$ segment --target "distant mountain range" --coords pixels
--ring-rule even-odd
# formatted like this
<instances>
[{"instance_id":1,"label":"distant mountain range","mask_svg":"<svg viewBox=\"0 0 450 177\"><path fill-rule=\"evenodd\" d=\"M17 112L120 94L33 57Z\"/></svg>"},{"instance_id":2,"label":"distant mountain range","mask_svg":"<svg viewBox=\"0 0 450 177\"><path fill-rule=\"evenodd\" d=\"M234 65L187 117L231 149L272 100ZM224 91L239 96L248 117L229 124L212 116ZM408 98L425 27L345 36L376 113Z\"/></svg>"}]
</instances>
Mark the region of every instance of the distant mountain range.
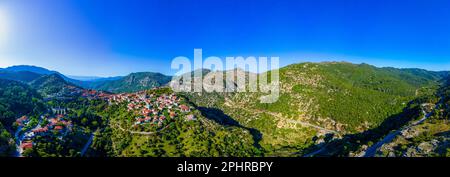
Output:
<instances>
[{"instance_id":1,"label":"distant mountain range","mask_svg":"<svg viewBox=\"0 0 450 177\"><path fill-rule=\"evenodd\" d=\"M132 73L124 77L118 77L98 79L97 80L82 82L79 86L90 89L101 90L115 93L128 92L134 92L151 88L163 86L167 84L171 81L172 77L164 75L159 73L147 72L140 72L138 73Z\"/></svg>"},{"instance_id":2,"label":"distant mountain range","mask_svg":"<svg viewBox=\"0 0 450 177\"><path fill-rule=\"evenodd\" d=\"M69 76L69 78L81 81L90 81L100 79L102 79L102 77L92 76L75 76L67 75L68 78Z\"/></svg>"},{"instance_id":3,"label":"distant mountain range","mask_svg":"<svg viewBox=\"0 0 450 177\"><path fill-rule=\"evenodd\" d=\"M19 81L27 83L31 82L39 78L43 77L48 79L47 75L53 75L54 78L56 74L57 75L67 82L83 88L90 89L100 90L117 93L124 92L132 92L151 88L165 85L170 82L172 77L164 75L159 73L147 72L132 73L126 76L106 77L106 78L91 76L66 76L56 71L52 71L41 67L24 65L18 66L13 66L6 68L0 70L0 78L5 79Z\"/></svg>"},{"instance_id":4,"label":"distant mountain range","mask_svg":"<svg viewBox=\"0 0 450 177\"><path fill-rule=\"evenodd\" d=\"M33 79L36 79L44 75L48 75L55 74L60 76L65 80L74 84L78 85L82 82L81 81L74 79L68 77L56 71L52 71L45 68L35 66L25 65L16 65L18 66L13 66L6 68L0 70L0 78L9 79L19 81L29 82ZM27 78L23 81L22 78Z\"/></svg>"},{"instance_id":5,"label":"distant mountain range","mask_svg":"<svg viewBox=\"0 0 450 177\"><path fill-rule=\"evenodd\" d=\"M17 72L26 71L35 73L40 74L46 75L51 74L57 73L59 72L49 70L41 67L26 65L18 65L16 66L12 66L7 68L1 69L4 71Z\"/></svg>"}]
</instances>

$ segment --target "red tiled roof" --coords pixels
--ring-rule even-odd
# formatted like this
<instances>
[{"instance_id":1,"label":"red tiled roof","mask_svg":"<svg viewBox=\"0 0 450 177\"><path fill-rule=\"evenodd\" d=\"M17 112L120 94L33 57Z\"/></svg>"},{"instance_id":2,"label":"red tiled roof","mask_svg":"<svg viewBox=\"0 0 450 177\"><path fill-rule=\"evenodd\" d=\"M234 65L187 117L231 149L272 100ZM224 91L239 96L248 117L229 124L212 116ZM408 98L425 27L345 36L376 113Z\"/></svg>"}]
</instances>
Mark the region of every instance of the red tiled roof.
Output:
<instances>
[{"instance_id":1,"label":"red tiled roof","mask_svg":"<svg viewBox=\"0 0 450 177\"><path fill-rule=\"evenodd\" d=\"M55 124L59 121L57 119L53 118L49 120L51 121L50 122L54 124Z\"/></svg>"},{"instance_id":2,"label":"red tiled roof","mask_svg":"<svg viewBox=\"0 0 450 177\"><path fill-rule=\"evenodd\" d=\"M180 105L180 109L184 111L190 110L189 109L189 107L185 105Z\"/></svg>"},{"instance_id":3,"label":"red tiled roof","mask_svg":"<svg viewBox=\"0 0 450 177\"><path fill-rule=\"evenodd\" d=\"M40 128L32 130L33 132L37 133L41 132L45 132L48 131L48 127L43 127L45 128Z\"/></svg>"},{"instance_id":4,"label":"red tiled roof","mask_svg":"<svg viewBox=\"0 0 450 177\"><path fill-rule=\"evenodd\" d=\"M28 149L33 147L33 144L30 142L24 142L26 143L22 143L21 146L22 149Z\"/></svg>"},{"instance_id":5,"label":"red tiled roof","mask_svg":"<svg viewBox=\"0 0 450 177\"><path fill-rule=\"evenodd\" d=\"M28 119L28 117L27 116L23 116L15 121L18 123L20 123Z\"/></svg>"}]
</instances>

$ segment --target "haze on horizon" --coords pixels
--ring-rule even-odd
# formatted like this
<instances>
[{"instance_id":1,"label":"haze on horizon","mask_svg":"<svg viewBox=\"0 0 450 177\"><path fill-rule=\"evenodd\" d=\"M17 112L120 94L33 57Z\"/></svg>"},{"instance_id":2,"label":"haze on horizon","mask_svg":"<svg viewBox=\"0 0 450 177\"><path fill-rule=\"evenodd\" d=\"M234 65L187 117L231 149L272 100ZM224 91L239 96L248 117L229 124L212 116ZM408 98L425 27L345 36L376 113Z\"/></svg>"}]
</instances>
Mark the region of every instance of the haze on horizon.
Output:
<instances>
[{"instance_id":1,"label":"haze on horizon","mask_svg":"<svg viewBox=\"0 0 450 177\"><path fill-rule=\"evenodd\" d=\"M193 58L193 48L203 48L203 57L216 56L224 58L228 56L280 56L280 66L307 61L317 62L324 61L345 61L355 63L366 63L378 66L389 66L401 68L419 68L431 70L450 70L450 10L450 2L437 0L400 0L396 1L382 0L286 0L277 1L263 0L216 0L212 1L198 0L145 0L108 0L6 0L0 2L0 68L16 65L34 65L76 76L119 76L141 71L159 72L170 75L176 72L169 67L172 59L178 56Z\"/></svg>"}]
</instances>

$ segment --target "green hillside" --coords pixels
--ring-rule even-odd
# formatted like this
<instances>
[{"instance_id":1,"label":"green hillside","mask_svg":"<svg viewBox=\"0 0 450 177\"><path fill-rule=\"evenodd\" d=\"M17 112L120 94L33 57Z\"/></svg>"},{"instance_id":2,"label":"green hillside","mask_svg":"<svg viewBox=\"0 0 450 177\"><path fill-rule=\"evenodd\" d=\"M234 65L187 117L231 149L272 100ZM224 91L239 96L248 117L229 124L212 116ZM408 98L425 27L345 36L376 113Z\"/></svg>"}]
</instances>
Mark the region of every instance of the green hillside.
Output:
<instances>
[{"instance_id":1,"label":"green hillside","mask_svg":"<svg viewBox=\"0 0 450 177\"><path fill-rule=\"evenodd\" d=\"M110 122L108 127L94 139L94 150L101 151L111 156L130 157L213 157L239 156L243 157L250 156L260 156L261 152L255 144L251 131L243 127L236 125L223 126L214 121L203 116L201 112L193 107L186 98L180 97L179 105L187 105L192 108L188 113L178 112L176 108L171 109L177 111L177 116L171 117L164 113L168 119L160 126L150 123L137 127L133 126L137 117L142 117L139 112L134 113L127 110L126 106L128 102L110 106L101 114L108 117ZM150 90L146 92L156 97L168 95L173 93L167 87L162 89ZM192 120L185 119L188 114L192 115L196 118ZM95 156L96 152L90 155ZM135 94L130 94L129 97Z\"/></svg>"},{"instance_id":2,"label":"green hillside","mask_svg":"<svg viewBox=\"0 0 450 177\"><path fill-rule=\"evenodd\" d=\"M19 116L32 113L41 111L43 108L43 104L39 101L42 97L34 90L29 87L28 85L20 83L19 82L0 79L0 121L4 126L9 127L15 120Z\"/></svg>"},{"instance_id":3,"label":"green hillside","mask_svg":"<svg viewBox=\"0 0 450 177\"><path fill-rule=\"evenodd\" d=\"M320 142L327 141L327 137L338 138L348 134L360 132L378 127L388 118L397 119L401 117L394 117L402 113L410 101L427 88L435 90L444 75L443 73L412 69L377 68L366 64L355 65L350 63L334 62L326 63L306 63L290 65L280 69L280 83L281 91L279 100L271 104L261 104L258 99L263 93L234 93L225 95L216 93L212 93L200 95L196 94L188 94L188 97L200 106L211 107L216 107L220 109L243 125L261 131L262 135L261 144L269 155L280 155L287 156L302 152L309 147Z\"/></svg>"},{"instance_id":4,"label":"green hillside","mask_svg":"<svg viewBox=\"0 0 450 177\"><path fill-rule=\"evenodd\" d=\"M8 131L12 129L12 124L16 119L25 114L33 115L33 114L41 112L44 108L43 104L39 101L41 97L33 90L28 86L24 84L20 83L16 81L6 80L0 79L0 156L10 156L14 150L14 142L12 138L10 131Z\"/></svg>"},{"instance_id":5,"label":"green hillside","mask_svg":"<svg viewBox=\"0 0 450 177\"><path fill-rule=\"evenodd\" d=\"M2 124L1 122L0 124L0 157L5 157L9 156L13 153L14 149L14 142L13 142L11 134L7 131Z\"/></svg>"},{"instance_id":6,"label":"green hillside","mask_svg":"<svg viewBox=\"0 0 450 177\"><path fill-rule=\"evenodd\" d=\"M112 80L103 80L95 82L86 82L81 86L91 89L102 90L115 93L130 92L134 92L153 88L165 85L171 81L171 77L159 73L145 72L141 72L137 73L133 73L127 76L118 79Z\"/></svg>"},{"instance_id":7,"label":"green hillside","mask_svg":"<svg viewBox=\"0 0 450 177\"><path fill-rule=\"evenodd\" d=\"M450 118L450 87L448 79L444 86L440 89L438 94L435 96L429 95L430 101L422 105L422 109L426 112L430 114L430 117L421 124L415 125L403 130L393 141L388 143L379 150L375 156L386 157L450 157L450 126L449 122Z\"/></svg>"},{"instance_id":8,"label":"green hillside","mask_svg":"<svg viewBox=\"0 0 450 177\"><path fill-rule=\"evenodd\" d=\"M33 73L35 72L24 71L20 71L14 72L16 71L9 71L4 70L0 71L0 79L12 80L24 82L26 83L34 80L42 76L41 74Z\"/></svg>"},{"instance_id":9,"label":"green hillside","mask_svg":"<svg viewBox=\"0 0 450 177\"><path fill-rule=\"evenodd\" d=\"M16 65L18 66L13 66L5 68L1 70L0 71L0 78L2 78L3 73L4 73L8 74L4 76L4 79L17 80L25 82L29 82L43 75L50 75L54 74L58 75L68 82L79 85L81 81L69 78L62 74L56 71L52 71L42 67L26 65Z\"/></svg>"},{"instance_id":10,"label":"green hillside","mask_svg":"<svg viewBox=\"0 0 450 177\"><path fill-rule=\"evenodd\" d=\"M29 84L32 88L37 90L37 91L45 97L60 97L65 96L70 94L73 88L78 88L74 84L67 82L64 78L57 74L52 74L48 75L44 75L30 82L29 83Z\"/></svg>"}]
</instances>

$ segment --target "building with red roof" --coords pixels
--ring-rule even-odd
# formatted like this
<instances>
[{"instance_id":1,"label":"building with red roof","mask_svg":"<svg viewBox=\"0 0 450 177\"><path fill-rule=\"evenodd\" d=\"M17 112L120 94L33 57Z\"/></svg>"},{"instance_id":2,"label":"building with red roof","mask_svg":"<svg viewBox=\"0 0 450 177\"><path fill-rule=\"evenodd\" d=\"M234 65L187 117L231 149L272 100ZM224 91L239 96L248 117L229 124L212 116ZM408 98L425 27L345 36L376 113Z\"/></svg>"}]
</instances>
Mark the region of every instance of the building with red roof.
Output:
<instances>
[{"instance_id":1,"label":"building with red roof","mask_svg":"<svg viewBox=\"0 0 450 177\"><path fill-rule=\"evenodd\" d=\"M176 116L176 113L172 111L169 113L169 115L172 119L173 118Z\"/></svg>"},{"instance_id":2,"label":"building with red roof","mask_svg":"<svg viewBox=\"0 0 450 177\"><path fill-rule=\"evenodd\" d=\"M23 123L28 120L28 117L26 116L22 116L22 117L16 120L16 123L22 126L23 126Z\"/></svg>"},{"instance_id":3,"label":"building with red roof","mask_svg":"<svg viewBox=\"0 0 450 177\"><path fill-rule=\"evenodd\" d=\"M58 123L58 120L54 118L50 119L50 121L53 125L54 124Z\"/></svg>"},{"instance_id":4,"label":"building with red roof","mask_svg":"<svg viewBox=\"0 0 450 177\"><path fill-rule=\"evenodd\" d=\"M25 150L26 149L31 149L33 146L32 142L23 142L20 146L21 148Z\"/></svg>"},{"instance_id":5,"label":"building with red roof","mask_svg":"<svg viewBox=\"0 0 450 177\"><path fill-rule=\"evenodd\" d=\"M184 105L180 105L180 107L181 111L185 112L189 112L190 110L190 108L188 106Z\"/></svg>"},{"instance_id":6,"label":"building with red roof","mask_svg":"<svg viewBox=\"0 0 450 177\"><path fill-rule=\"evenodd\" d=\"M56 126L53 128L56 130L62 130L63 128L63 126L58 126L60 125Z\"/></svg>"},{"instance_id":7,"label":"building with red roof","mask_svg":"<svg viewBox=\"0 0 450 177\"><path fill-rule=\"evenodd\" d=\"M47 127L39 128L32 130L33 132L38 133L47 132L48 131L48 127L46 126Z\"/></svg>"}]
</instances>

